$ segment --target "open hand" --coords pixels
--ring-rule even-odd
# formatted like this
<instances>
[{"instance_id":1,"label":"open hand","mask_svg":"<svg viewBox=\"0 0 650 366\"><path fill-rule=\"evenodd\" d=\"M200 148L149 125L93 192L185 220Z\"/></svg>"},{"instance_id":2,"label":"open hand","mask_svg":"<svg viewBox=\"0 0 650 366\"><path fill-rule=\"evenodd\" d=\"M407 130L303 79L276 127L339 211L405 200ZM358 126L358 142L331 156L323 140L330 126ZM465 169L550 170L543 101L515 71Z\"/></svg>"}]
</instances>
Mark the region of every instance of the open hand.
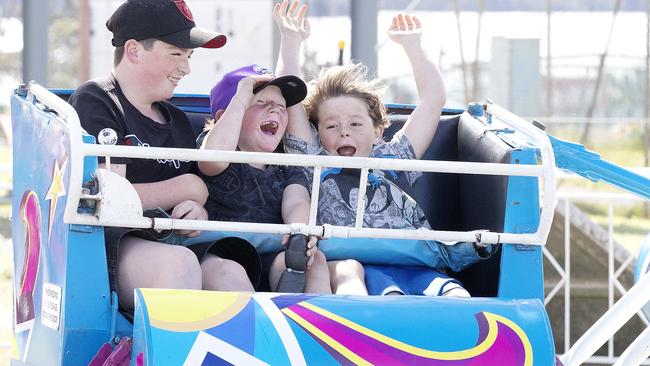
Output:
<instances>
[{"instance_id":1,"label":"open hand","mask_svg":"<svg viewBox=\"0 0 650 366\"><path fill-rule=\"evenodd\" d=\"M197 202L192 200L187 200L176 205L172 211L171 216L174 219L201 220L207 220L208 216L207 212L203 206ZM199 235L201 231L184 230L175 231L177 234L189 237L194 237Z\"/></svg>"},{"instance_id":2,"label":"open hand","mask_svg":"<svg viewBox=\"0 0 650 366\"><path fill-rule=\"evenodd\" d=\"M420 21L417 17L403 14L398 14L397 16L393 17L391 26L388 31L388 34L391 40L403 46L414 43L419 43L422 33L422 26Z\"/></svg>"},{"instance_id":3,"label":"open hand","mask_svg":"<svg viewBox=\"0 0 650 366\"><path fill-rule=\"evenodd\" d=\"M306 17L307 7L306 3L299 6L299 0L294 0L289 7L289 0L283 0L282 3L276 3L273 10L273 17L282 36L294 38L295 40L302 41L309 37L310 33L310 26L307 18Z\"/></svg>"}]
</instances>

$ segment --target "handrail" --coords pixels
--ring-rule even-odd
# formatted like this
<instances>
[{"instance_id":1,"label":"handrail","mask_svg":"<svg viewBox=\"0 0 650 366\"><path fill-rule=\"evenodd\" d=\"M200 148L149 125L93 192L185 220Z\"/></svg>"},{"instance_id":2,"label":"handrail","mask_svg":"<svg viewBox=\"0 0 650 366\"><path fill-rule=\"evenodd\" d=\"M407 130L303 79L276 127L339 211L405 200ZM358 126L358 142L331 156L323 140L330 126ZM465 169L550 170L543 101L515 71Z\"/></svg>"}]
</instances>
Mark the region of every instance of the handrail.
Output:
<instances>
[{"instance_id":1,"label":"handrail","mask_svg":"<svg viewBox=\"0 0 650 366\"><path fill-rule=\"evenodd\" d=\"M650 275L645 273L638 282L611 307L608 310L605 314L584 333L565 354L560 357L564 366L581 365L592 355L642 307L650 300Z\"/></svg>"},{"instance_id":2,"label":"handrail","mask_svg":"<svg viewBox=\"0 0 650 366\"><path fill-rule=\"evenodd\" d=\"M477 241L477 232L438 231L434 230L393 230L329 226L235 223L195 220L141 218L137 220L101 217L77 212L82 195L82 164L84 156L92 156L175 159L205 161L229 161L239 163L257 163L310 166L315 167L334 167L365 169L384 169L433 172L540 177L544 178L544 196L540 223L535 233L518 234L491 232L481 232L481 241L485 243L515 243L533 245L544 245L549 232L555 203L554 164L553 154L549 152L548 138L526 121L492 104L488 105L488 111L508 123L522 130L541 145L543 165L523 165L484 163L366 158L301 155L163 148L146 148L85 144L82 140L80 121L74 109L46 89L32 83L29 87L29 93L53 109L65 120L70 132L70 177L67 202L63 221L72 224L115 226L162 229L219 230L284 234L297 232L328 237L359 237L454 241ZM83 199L101 199L100 196L83 195ZM314 216L317 210L311 210L310 216ZM315 217L310 217L310 223L315 222Z\"/></svg>"},{"instance_id":3,"label":"handrail","mask_svg":"<svg viewBox=\"0 0 650 366\"><path fill-rule=\"evenodd\" d=\"M621 355L617 361L613 366L624 366L639 365L649 357L650 357L650 347L647 346L650 344L650 328L646 328L628 347Z\"/></svg>"},{"instance_id":4,"label":"handrail","mask_svg":"<svg viewBox=\"0 0 650 366\"><path fill-rule=\"evenodd\" d=\"M486 103L485 109L488 114L513 127L518 131L532 138L540 152L542 160L543 176L544 180L543 185L543 195L539 226L537 231L541 243L545 243L550 232L553 219L556 200L555 163L555 155L549 137L546 133L527 121L505 109L491 103Z\"/></svg>"}]
</instances>

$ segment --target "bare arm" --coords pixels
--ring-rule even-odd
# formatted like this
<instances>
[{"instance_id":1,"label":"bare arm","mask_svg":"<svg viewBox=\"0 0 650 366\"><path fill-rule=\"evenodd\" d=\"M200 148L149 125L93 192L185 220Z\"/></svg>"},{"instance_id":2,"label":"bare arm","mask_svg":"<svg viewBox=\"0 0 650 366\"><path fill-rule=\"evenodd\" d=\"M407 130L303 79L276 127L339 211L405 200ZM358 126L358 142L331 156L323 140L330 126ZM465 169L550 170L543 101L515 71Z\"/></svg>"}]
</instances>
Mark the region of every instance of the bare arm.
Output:
<instances>
[{"instance_id":1,"label":"bare arm","mask_svg":"<svg viewBox=\"0 0 650 366\"><path fill-rule=\"evenodd\" d=\"M218 111L214 117L216 121L214 125L204 138L201 149L232 151L236 150L238 144L243 118L253 95L254 86L258 83L269 81L273 77L266 75L247 77L241 80L238 85L237 91L224 111ZM226 170L230 162L198 161L198 166L202 173L211 176L215 176Z\"/></svg>"},{"instance_id":2,"label":"bare arm","mask_svg":"<svg viewBox=\"0 0 650 366\"><path fill-rule=\"evenodd\" d=\"M165 210L169 210L181 203L188 200L193 201L201 205L205 204L208 196L208 190L201 178L193 174L188 173L167 180L150 183L137 183L133 185L140 198L142 205L144 209L159 207ZM120 164L112 164L110 170L124 177L126 174L126 165ZM106 167L102 163L100 167Z\"/></svg>"},{"instance_id":3,"label":"bare arm","mask_svg":"<svg viewBox=\"0 0 650 366\"><path fill-rule=\"evenodd\" d=\"M299 184L291 184L284 189L282 203L282 216L285 224L298 223L308 223L309 218L310 198L309 194L306 188ZM308 269L314 261L314 255L318 251L317 244L318 239L314 236L310 236L308 242L306 255L309 257L307 265ZM285 245L288 237L283 240Z\"/></svg>"},{"instance_id":4,"label":"bare arm","mask_svg":"<svg viewBox=\"0 0 650 366\"><path fill-rule=\"evenodd\" d=\"M400 14L393 18L392 24L388 32L391 39L402 46L411 64L420 100L402 129L414 149L417 159L422 156L430 144L437 128L446 99L446 92L443 79L438 68L428 57L421 46L421 24L417 17Z\"/></svg>"},{"instance_id":5,"label":"bare arm","mask_svg":"<svg viewBox=\"0 0 650 366\"><path fill-rule=\"evenodd\" d=\"M282 215L284 223L288 224L295 223L300 223L307 224L309 219L310 197L308 192L305 187L299 184L291 184L284 189L282 203Z\"/></svg>"},{"instance_id":6,"label":"bare arm","mask_svg":"<svg viewBox=\"0 0 650 366\"><path fill-rule=\"evenodd\" d=\"M280 44L276 70L277 76L292 75L300 76L299 54L302 43L310 34L310 28L308 20L306 17L307 5L305 4L299 7L299 0L294 0L289 8L289 0L285 0L280 3L276 3L273 10L273 17L280 33ZM311 144L312 142L312 133L310 125L302 103L287 108L289 120L287 128L287 132L300 138Z\"/></svg>"}]
</instances>

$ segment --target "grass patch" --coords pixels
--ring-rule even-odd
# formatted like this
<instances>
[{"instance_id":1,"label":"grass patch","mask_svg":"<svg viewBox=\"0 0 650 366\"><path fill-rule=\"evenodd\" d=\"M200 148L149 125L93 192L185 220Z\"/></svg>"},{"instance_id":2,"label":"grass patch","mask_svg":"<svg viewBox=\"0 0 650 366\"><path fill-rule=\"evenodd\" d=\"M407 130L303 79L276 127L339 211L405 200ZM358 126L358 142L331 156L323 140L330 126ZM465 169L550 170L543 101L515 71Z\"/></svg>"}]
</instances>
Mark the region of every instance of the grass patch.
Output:
<instances>
[{"instance_id":1,"label":"grass patch","mask_svg":"<svg viewBox=\"0 0 650 366\"><path fill-rule=\"evenodd\" d=\"M635 256L637 255L642 244L650 231L650 221L646 219L639 217L630 218L615 216L612 221L613 225L613 238L628 250L631 254ZM604 215L590 215L590 218L596 223L600 225L606 230L608 230L608 216Z\"/></svg>"}]
</instances>

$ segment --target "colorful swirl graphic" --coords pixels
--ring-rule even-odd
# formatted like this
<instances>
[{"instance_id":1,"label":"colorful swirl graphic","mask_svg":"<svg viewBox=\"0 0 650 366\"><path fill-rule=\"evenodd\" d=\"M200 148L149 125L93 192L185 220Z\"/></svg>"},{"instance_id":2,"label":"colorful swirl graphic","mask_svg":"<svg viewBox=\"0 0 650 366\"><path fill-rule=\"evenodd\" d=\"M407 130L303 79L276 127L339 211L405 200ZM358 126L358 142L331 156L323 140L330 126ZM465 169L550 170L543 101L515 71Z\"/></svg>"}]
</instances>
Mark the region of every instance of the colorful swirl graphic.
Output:
<instances>
[{"instance_id":1,"label":"colorful swirl graphic","mask_svg":"<svg viewBox=\"0 0 650 366\"><path fill-rule=\"evenodd\" d=\"M282 309L283 313L301 327L326 349L337 361L344 365L378 365L382 364L399 365L423 365L468 366L494 364L505 366L531 366L533 358L532 346L525 332L516 324L507 318L487 312L480 312L475 315L479 326L479 335L475 347L461 351L439 352L416 347L378 333L307 302L302 302Z\"/></svg>"}]
</instances>

